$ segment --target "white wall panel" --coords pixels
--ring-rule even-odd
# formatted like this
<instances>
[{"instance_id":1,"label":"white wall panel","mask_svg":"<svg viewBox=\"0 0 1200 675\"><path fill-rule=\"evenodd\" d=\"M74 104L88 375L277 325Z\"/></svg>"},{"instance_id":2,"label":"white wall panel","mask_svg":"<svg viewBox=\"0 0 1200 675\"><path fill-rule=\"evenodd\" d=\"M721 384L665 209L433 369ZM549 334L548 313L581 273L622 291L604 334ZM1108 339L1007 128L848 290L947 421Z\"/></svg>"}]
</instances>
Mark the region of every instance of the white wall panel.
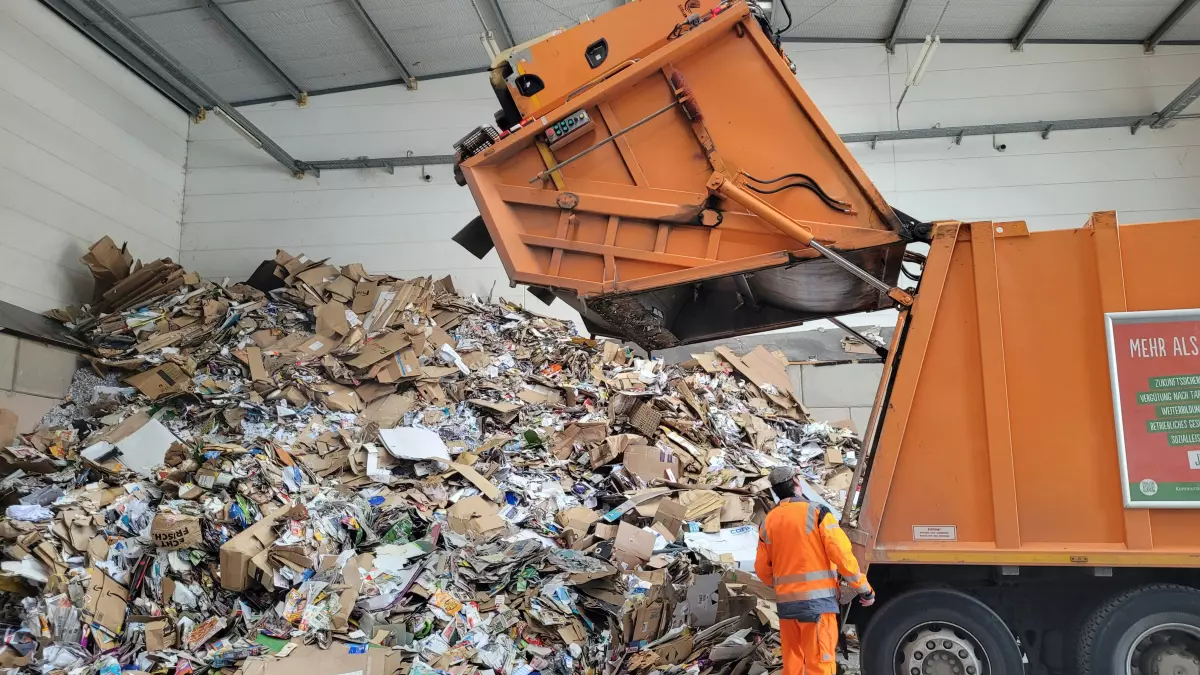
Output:
<instances>
[{"instance_id":1,"label":"white wall panel","mask_svg":"<svg viewBox=\"0 0 1200 675\"><path fill-rule=\"evenodd\" d=\"M208 276L243 277L278 247L403 276L452 273L461 289L521 299L509 286L495 253L478 262L448 240L476 212L468 191L453 184L449 167L430 167L431 182L420 181L418 169L340 171L296 180L218 121L195 127L190 140L182 249L184 262ZM898 207L922 219L1027 219L1033 229L1079 227L1093 210L1117 209L1122 222L1200 217L1200 122L1184 121L1162 131L1115 129L1016 135L926 140L853 145L849 148L886 197ZM920 45L904 45L891 57L878 45L788 44L802 83L838 132L1145 114L1163 105L1200 74L1200 47L1163 47L1148 57L1136 46L1076 45L1030 45L1016 54L1004 45L942 45L921 85L912 89L897 112L906 74ZM299 159L450 153L450 145L476 125L489 122L496 105L484 74L421 83L417 91L388 87L313 98L306 110L284 103L250 107L244 113ZM524 294L529 306L546 311L535 299ZM552 311L570 314L560 302Z\"/></svg>"},{"instance_id":2,"label":"white wall panel","mask_svg":"<svg viewBox=\"0 0 1200 675\"><path fill-rule=\"evenodd\" d=\"M128 242L133 255L144 260L179 256L188 117L185 113L36 0L6 0L0 4L0 299L38 311L89 299L92 280L78 260L91 243L107 234L119 243Z\"/></svg>"}]
</instances>

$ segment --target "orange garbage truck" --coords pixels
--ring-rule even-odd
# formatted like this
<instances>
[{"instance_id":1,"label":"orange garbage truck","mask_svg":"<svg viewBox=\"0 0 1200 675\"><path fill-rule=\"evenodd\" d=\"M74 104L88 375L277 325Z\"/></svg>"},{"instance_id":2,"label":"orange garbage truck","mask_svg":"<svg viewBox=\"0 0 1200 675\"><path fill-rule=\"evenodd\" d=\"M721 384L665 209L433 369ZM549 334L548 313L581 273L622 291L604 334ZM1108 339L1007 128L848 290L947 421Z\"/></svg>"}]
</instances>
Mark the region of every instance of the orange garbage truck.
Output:
<instances>
[{"instance_id":1,"label":"orange garbage truck","mask_svg":"<svg viewBox=\"0 0 1200 675\"><path fill-rule=\"evenodd\" d=\"M490 78L500 104L496 127L479 127L456 145L456 173L479 205L480 215L454 238L481 258L495 248L511 280L573 305L594 333L620 337L653 349L790 326L814 319L885 308L898 309L898 318L842 522L878 594L876 606L849 610L862 638L862 665L866 675L1090 675L1166 673L1200 675L1200 369L1200 283L1188 276L1200 260L1200 220L1118 225L1115 213L1098 212L1076 230L1030 232L1023 222L922 222L889 207L802 89L765 13L742 0L641 0L504 52L495 59ZM900 289L900 275L913 276L915 289ZM929 245L925 256L908 250L915 242Z\"/></svg>"}]
</instances>

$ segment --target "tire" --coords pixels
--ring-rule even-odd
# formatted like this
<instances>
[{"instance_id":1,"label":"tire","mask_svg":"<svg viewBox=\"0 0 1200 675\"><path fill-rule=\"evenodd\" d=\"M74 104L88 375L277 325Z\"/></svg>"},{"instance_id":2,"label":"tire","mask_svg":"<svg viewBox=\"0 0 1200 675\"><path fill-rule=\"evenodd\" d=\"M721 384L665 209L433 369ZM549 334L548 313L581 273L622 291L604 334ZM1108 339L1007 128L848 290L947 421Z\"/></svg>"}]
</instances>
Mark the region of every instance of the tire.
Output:
<instances>
[{"instance_id":1,"label":"tire","mask_svg":"<svg viewBox=\"0 0 1200 675\"><path fill-rule=\"evenodd\" d=\"M926 631L938 628L937 624L946 624L969 634L986 660L987 670L976 675L1021 675L1024 671L1022 655L1010 630L995 612L974 597L958 591L943 589L924 589L906 592L890 600L875 612L862 639L861 664L863 675L895 675L898 670L896 661L904 646L912 642L906 639L913 631Z\"/></svg>"},{"instance_id":2,"label":"tire","mask_svg":"<svg viewBox=\"0 0 1200 675\"><path fill-rule=\"evenodd\" d=\"M1080 675L1120 675L1128 672L1128 657L1135 640L1157 625L1178 624L1189 626L1200 636L1200 590L1173 584L1154 584L1133 589L1115 596L1092 613L1081 631L1077 652Z\"/></svg>"}]
</instances>

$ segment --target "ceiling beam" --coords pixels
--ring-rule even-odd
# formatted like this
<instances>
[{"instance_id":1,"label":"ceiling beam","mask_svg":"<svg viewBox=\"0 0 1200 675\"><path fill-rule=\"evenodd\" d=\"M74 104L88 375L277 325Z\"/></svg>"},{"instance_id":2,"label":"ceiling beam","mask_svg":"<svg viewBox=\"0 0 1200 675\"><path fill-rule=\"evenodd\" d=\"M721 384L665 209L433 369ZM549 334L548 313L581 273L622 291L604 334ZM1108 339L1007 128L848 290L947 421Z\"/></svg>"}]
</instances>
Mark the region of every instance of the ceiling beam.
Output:
<instances>
[{"instance_id":1,"label":"ceiling beam","mask_svg":"<svg viewBox=\"0 0 1200 675\"><path fill-rule=\"evenodd\" d=\"M886 48L889 53L894 53L900 29L912 4L912 0L901 0L901 4L888 37L885 42Z\"/></svg>"},{"instance_id":2,"label":"ceiling beam","mask_svg":"<svg viewBox=\"0 0 1200 675\"><path fill-rule=\"evenodd\" d=\"M352 7L358 15L368 31L376 41L382 51L395 68L402 73L409 89L416 89L417 81L402 62L359 0L346 0Z\"/></svg>"},{"instance_id":3,"label":"ceiling beam","mask_svg":"<svg viewBox=\"0 0 1200 675\"><path fill-rule=\"evenodd\" d=\"M204 102L168 81L67 2L66 0L41 0L45 4L78 29L83 32L114 57L137 74L193 117L201 116L206 108Z\"/></svg>"},{"instance_id":4,"label":"ceiling beam","mask_svg":"<svg viewBox=\"0 0 1200 675\"><path fill-rule=\"evenodd\" d=\"M231 38L236 42L280 83L301 106L307 105L307 94L253 42L213 0L199 0L200 4Z\"/></svg>"},{"instance_id":5,"label":"ceiling beam","mask_svg":"<svg viewBox=\"0 0 1200 675\"><path fill-rule=\"evenodd\" d=\"M1200 97L1200 79L1197 79L1159 112L1155 121L1150 125L1152 129L1161 129L1178 116L1191 104Z\"/></svg>"},{"instance_id":6,"label":"ceiling beam","mask_svg":"<svg viewBox=\"0 0 1200 675\"><path fill-rule=\"evenodd\" d=\"M517 42L501 6L501 0L478 0L487 5L500 27L501 36L507 43L501 48L506 49L515 46ZM487 23L488 22L484 22L485 30L491 30Z\"/></svg>"},{"instance_id":7,"label":"ceiling beam","mask_svg":"<svg viewBox=\"0 0 1200 675\"><path fill-rule=\"evenodd\" d=\"M871 143L936 138L961 138L967 136L979 136L1020 133L1038 133L1044 139L1049 137L1051 132L1092 129L1123 128L1133 130L1156 118L1155 113L1147 116L1132 116L1010 123L952 127L942 127L840 134L841 140L846 143ZM344 159L315 161L307 163L313 170L334 170L376 168L391 169L397 167L451 164L455 161L453 155L427 155L419 156ZM1200 92L1200 80L1190 88ZM1162 119L1163 113L1158 113L1158 118Z\"/></svg>"},{"instance_id":8,"label":"ceiling beam","mask_svg":"<svg viewBox=\"0 0 1200 675\"><path fill-rule=\"evenodd\" d=\"M1150 116L1133 116L1011 123L953 127L940 127L840 134L841 140L846 143L874 142L937 138L954 138L969 136L1017 133L1041 133L1047 135L1048 130L1057 131L1111 128L1132 128L1154 118Z\"/></svg>"},{"instance_id":9,"label":"ceiling beam","mask_svg":"<svg viewBox=\"0 0 1200 675\"><path fill-rule=\"evenodd\" d=\"M1013 51L1021 51L1033 30L1041 20L1054 0L1040 0L1014 39L1012 47Z\"/></svg>"},{"instance_id":10,"label":"ceiling beam","mask_svg":"<svg viewBox=\"0 0 1200 675\"><path fill-rule=\"evenodd\" d=\"M205 104L218 109L269 155L297 176L304 175L307 166L290 155L200 79L168 53L142 30L123 16L106 0L78 0L181 84L205 99Z\"/></svg>"},{"instance_id":11,"label":"ceiling beam","mask_svg":"<svg viewBox=\"0 0 1200 675\"><path fill-rule=\"evenodd\" d=\"M1166 18L1144 42L1144 52L1151 53L1169 31L1200 2L1200 0L1183 0L1170 15Z\"/></svg>"}]
</instances>

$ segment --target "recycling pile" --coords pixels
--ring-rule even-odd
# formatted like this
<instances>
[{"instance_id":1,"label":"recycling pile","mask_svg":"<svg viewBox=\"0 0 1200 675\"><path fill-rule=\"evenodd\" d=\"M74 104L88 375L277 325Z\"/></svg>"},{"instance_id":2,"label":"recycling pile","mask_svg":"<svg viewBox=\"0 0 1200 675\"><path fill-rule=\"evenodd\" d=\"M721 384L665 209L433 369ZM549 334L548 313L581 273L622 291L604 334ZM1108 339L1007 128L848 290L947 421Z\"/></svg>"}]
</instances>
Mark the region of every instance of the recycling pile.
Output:
<instances>
[{"instance_id":1,"label":"recycling pile","mask_svg":"<svg viewBox=\"0 0 1200 675\"><path fill-rule=\"evenodd\" d=\"M86 674L227 672L385 675L664 672L761 674L781 668L773 593L752 575L758 527L771 501L765 475L777 464L799 465L817 497L841 508L860 446L852 431L809 421L790 390L782 357L761 347L740 356L720 347L678 367L638 356L615 342L578 337L571 324L455 293L451 279L402 280L280 252L245 283L207 282L166 259L142 264L105 237L84 258L97 283L92 304L51 313L90 346L89 368L79 370L69 401L47 415L35 433L0 440L0 495L3 499L0 621L7 624L0 668Z\"/></svg>"}]
</instances>

